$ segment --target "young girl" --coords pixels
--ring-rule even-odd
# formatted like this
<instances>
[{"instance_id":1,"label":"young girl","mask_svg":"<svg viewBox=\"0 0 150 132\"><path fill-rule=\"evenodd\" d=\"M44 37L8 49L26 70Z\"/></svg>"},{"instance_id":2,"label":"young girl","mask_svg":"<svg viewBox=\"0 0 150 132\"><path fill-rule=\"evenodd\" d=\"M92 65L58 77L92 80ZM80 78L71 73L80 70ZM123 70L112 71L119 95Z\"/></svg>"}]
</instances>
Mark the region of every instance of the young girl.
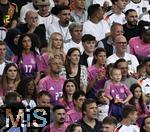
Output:
<instances>
[{"instance_id":1,"label":"young girl","mask_svg":"<svg viewBox=\"0 0 150 132\"><path fill-rule=\"evenodd\" d=\"M76 82L74 80L68 79L70 80L66 80L64 83L63 88L63 94L62 98L61 98L57 101L65 106L67 111L72 110L70 109L74 109L73 98L73 94L74 94L77 89L78 91L78 88Z\"/></svg>"},{"instance_id":2,"label":"young girl","mask_svg":"<svg viewBox=\"0 0 150 132\"><path fill-rule=\"evenodd\" d=\"M109 84L105 90L106 98L107 96L110 101L109 113L111 116L115 116L119 121L122 119L122 109L127 102L128 104L128 102L132 97L133 96L129 89L125 85L120 82L121 80L122 75L121 74L121 70L116 68L113 68L111 71L110 75L111 77L112 82Z\"/></svg>"},{"instance_id":3,"label":"young girl","mask_svg":"<svg viewBox=\"0 0 150 132\"><path fill-rule=\"evenodd\" d=\"M144 99L141 87L139 84L133 84L130 89L133 95L133 97L130 101L130 104L134 105L135 107L136 105L136 110L138 113L139 117L137 121L138 125L141 125L142 120L145 115L149 113L148 109L146 105L146 101L145 103Z\"/></svg>"},{"instance_id":4,"label":"young girl","mask_svg":"<svg viewBox=\"0 0 150 132\"><path fill-rule=\"evenodd\" d=\"M104 118L108 116L109 106L109 101L105 96L105 91L104 90L100 90L98 93L97 97L98 103L97 109L98 111L98 119L99 121L103 121Z\"/></svg>"},{"instance_id":5,"label":"young girl","mask_svg":"<svg viewBox=\"0 0 150 132\"><path fill-rule=\"evenodd\" d=\"M35 104L36 96L36 92L37 94L36 87L36 86L34 82L33 78L29 77L25 77L27 78L22 79L18 85L17 89L16 91L21 95L23 100L22 99L22 103L27 107L29 106L28 110L29 109L33 109L32 108L36 107L36 102Z\"/></svg>"}]
</instances>

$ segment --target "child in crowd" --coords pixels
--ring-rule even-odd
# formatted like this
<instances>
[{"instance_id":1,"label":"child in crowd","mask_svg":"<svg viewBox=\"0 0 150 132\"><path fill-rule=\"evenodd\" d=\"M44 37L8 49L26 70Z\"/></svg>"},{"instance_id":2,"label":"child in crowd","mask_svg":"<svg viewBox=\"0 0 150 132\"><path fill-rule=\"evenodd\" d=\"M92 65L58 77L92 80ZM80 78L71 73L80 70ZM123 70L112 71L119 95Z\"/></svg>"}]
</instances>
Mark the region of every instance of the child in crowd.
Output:
<instances>
[{"instance_id":1,"label":"child in crowd","mask_svg":"<svg viewBox=\"0 0 150 132\"><path fill-rule=\"evenodd\" d=\"M98 119L99 121L103 121L103 120L107 115L108 117L109 105L109 101L105 96L105 91L104 90L100 90L98 93L97 97L98 103Z\"/></svg>"},{"instance_id":2,"label":"child in crowd","mask_svg":"<svg viewBox=\"0 0 150 132\"><path fill-rule=\"evenodd\" d=\"M82 129L80 124L74 123L72 124L70 124L67 128L65 132L82 132Z\"/></svg>"},{"instance_id":3,"label":"child in crowd","mask_svg":"<svg viewBox=\"0 0 150 132\"><path fill-rule=\"evenodd\" d=\"M141 64L137 66L137 73L138 79L142 79L146 77L146 69L144 65L142 64Z\"/></svg>"},{"instance_id":4,"label":"child in crowd","mask_svg":"<svg viewBox=\"0 0 150 132\"><path fill-rule=\"evenodd\" d=\"M132 98L132 94L129 89L129 88L125 87L127 86L125 85L120 82L121 81L122 73L121 75L121 70L117 68L113 68L111 71L110 75L111 77L111 81L112 81L107 87L105 90L106 97L110 100L109 114L112 116L114 116L120 121L122 118L122 110L126 103L128 103L128 101Z\"/></svg>"}]
</instances>

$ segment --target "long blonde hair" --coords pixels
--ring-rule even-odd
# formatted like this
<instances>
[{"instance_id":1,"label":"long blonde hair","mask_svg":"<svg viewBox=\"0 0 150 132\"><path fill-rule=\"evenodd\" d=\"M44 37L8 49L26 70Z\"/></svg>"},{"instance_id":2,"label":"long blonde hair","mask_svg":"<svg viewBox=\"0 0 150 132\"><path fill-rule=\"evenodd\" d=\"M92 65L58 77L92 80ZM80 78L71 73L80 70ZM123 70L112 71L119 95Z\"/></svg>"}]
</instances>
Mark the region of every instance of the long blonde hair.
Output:
<instances>
[{"instance_id":1,"label":"long blonde hair","mask_svg":"<svg viewBox=\"0 0 150 132\"><path fill-rule=\"evenodd\" d=\"M48 58L51 58L51 56L56 55L58 54L56 53L54 53L53 48L53 41L56 36L57 35L61 36L62 39L62 43L59 54L61 57L64 63L65 59L65 54L64 49L63 38L62 34L58 32L53 32L55 33L52 33L49 39L48 50Z\"/></svg>"}]
</instances>

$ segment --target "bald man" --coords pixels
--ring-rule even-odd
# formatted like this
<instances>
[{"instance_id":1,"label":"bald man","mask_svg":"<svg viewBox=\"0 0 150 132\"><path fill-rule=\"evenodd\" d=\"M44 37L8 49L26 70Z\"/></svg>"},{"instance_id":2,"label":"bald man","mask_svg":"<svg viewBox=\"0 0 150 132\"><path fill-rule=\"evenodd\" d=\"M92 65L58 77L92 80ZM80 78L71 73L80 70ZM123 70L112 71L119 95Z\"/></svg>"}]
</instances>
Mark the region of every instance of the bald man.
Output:
<instances>
[{"instance_id":1,"label":"bald man","mask_svg":"<svg viewBox=\"0 0 150 132\"><path fill-rule=\"evenodd\" d=\"M133 55L126 52L127 44L127 38L126 40L125 36L121 35L119 35L115 37L114 42L116 50L116 52L107 58L107 62L106 63L107 65L111 63L115 63L118 59L123 58L128 62L129 69L128 70L129 73L133 73L136 72L136 68L139 64L139 63L136 57Z\"/></svg>"},{"instance_id":2,"label":"bald man","mask_svg":"<svg viewBox=\"0 0 150 132\"><path fill-rule=\"evenodd\" d=\"M20 30L21 34L29 33L33 33L37 35L38 39L39 38L42 45L47 44L46 37L46 30L44 24L39 24L38 21L38 13L35 11L30 10L28 11L27 12L25 16L25 21L26 23L18 25L17 28Z\"/></svg>"}]
</instances>

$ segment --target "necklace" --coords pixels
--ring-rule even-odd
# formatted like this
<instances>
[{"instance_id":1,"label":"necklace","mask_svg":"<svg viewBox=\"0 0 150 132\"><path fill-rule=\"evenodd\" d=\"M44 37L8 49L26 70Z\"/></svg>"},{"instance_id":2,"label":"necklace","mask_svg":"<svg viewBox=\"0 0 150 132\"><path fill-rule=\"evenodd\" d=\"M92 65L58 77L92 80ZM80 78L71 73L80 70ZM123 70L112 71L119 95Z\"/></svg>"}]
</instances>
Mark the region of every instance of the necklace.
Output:
<instances>
[{"instance_id":1,"label":"necklace","mask_svg":"<svg viewBox=\"0 0 150 132\"><path fill-rule=\"evenodd\" d=\"M60 31L63 36L63 38L65 43L68 42L67 35L68 35L68 31L69 31L68 27L65 27L65 29L58 23L60 30ZM66 33L64 30L67 28Z\"/></svg>"}]
</instances>

